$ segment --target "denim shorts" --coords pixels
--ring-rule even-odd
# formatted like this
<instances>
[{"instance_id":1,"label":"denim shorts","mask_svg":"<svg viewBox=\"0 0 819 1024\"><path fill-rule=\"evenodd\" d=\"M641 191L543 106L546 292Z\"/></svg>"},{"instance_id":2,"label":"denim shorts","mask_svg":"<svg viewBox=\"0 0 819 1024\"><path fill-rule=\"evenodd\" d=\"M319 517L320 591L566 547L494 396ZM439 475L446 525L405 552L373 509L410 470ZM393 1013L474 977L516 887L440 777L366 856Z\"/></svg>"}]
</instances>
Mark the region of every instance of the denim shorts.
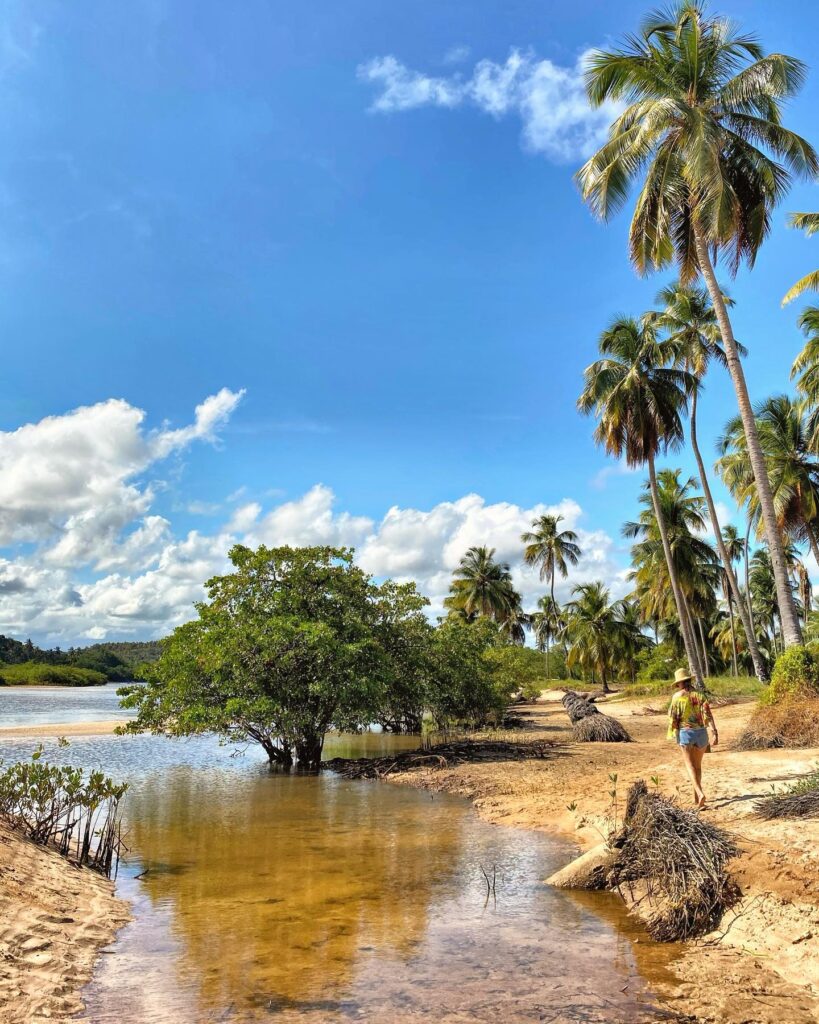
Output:
<instances>
[{"instance_id":1,"label":"denim shorts","mask_svg":"<svg viewBox=\"0 0 819 1024\"><path fill-rule=\"evenodd\" d=\"M692 746L704 750L708 747L709 741L707 728L702 727L700 728L681 728L679 732L679 745L688 747Z\"/></svg>"}]
</instances>

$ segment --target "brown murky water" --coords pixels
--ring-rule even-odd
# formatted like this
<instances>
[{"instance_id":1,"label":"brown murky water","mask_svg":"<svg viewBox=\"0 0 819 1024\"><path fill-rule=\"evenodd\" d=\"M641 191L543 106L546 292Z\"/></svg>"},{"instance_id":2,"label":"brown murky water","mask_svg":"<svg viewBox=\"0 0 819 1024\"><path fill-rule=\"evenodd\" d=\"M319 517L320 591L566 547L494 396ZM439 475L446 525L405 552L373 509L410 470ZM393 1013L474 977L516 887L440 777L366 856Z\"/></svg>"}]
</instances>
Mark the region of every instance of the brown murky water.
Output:
<instances>
[{"instance_id":1,"label":"brown murky water","mask_svg":"<svg viewBox=\"0 0 819 1024\"><path fill-rule=\"evenodd\" d=\"M196 1024L200 1022L338 1024L342 1022L637 1022L659 1019L646 978L659 972L669 957L629 923L617 898L594 894L577 897L548 889L541 881L573 854L570 845L540 834L481 823L466 801L383 784L343 781L334 776L286 777L270 773L253 750L238 759L208 740L183 743L145 737L94 737L48 753L80 763L105 765L111 774L134 779L127 807L130 854L117 882L121 894L134 901L134 921L121 932L86 991L87 1016L95 1024ZM358 737L327 752L352 754L397 742L384 737ZM488 894L481 867L496 876L496 894Z\"/></svg>"}]
</instances>

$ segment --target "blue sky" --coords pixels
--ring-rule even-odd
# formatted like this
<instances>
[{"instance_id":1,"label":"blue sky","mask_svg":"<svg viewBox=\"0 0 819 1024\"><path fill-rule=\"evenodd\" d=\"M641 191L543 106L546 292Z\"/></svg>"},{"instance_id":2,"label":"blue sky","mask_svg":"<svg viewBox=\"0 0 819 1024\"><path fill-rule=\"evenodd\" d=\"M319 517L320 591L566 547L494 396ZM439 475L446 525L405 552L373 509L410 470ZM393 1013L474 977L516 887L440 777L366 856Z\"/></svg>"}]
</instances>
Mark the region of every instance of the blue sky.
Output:
<instances>
[{"instance_id":1,"label":"blue sky","mask_svg":"<svg viewBox=\"0 0 819 1024\"><path fill-rule=\"evenodd\" d=\"M664 278L637 280L625 257L626 217L605 228L591 220L571 179L600 123L576 99L578 56L637 26L646 4L495 2L243 2L137 0L127 3L0 3L0 283L5 385L0 392L2 548L0 630L63 644L89 638L156 635L187 616L202 577L219 569L231 540L354 542L368 547L372 571L407 572L439 596L458 543L496 541L506 555L519 518L539 505L560 506L600 556L583 570L615 582L626 557L618 527L633 514L641 477L611 472L574 407L583 369L594 357L597 336L612 314L647 309ZM796 186L754 271L731 283L737 334L751 350L746 372L755 398L787 387L790 363L800 344L794 308L780 309L780 298L792 281L817 265L819 249L784 226L787 209L817 209L816 184ZM760 35L766 46L810 60L819 12L806 3L720 5ZM702 440L707 447L734 408L732 390L714 373L702 405ZM787 115L789 125L819 144L819 68ZM393 505L406 512L389 544L381 520ZM449 508L470 493L482 496L481 514ZM220 394L200 417L193 408Z\"/></svg>"}]
</instances>

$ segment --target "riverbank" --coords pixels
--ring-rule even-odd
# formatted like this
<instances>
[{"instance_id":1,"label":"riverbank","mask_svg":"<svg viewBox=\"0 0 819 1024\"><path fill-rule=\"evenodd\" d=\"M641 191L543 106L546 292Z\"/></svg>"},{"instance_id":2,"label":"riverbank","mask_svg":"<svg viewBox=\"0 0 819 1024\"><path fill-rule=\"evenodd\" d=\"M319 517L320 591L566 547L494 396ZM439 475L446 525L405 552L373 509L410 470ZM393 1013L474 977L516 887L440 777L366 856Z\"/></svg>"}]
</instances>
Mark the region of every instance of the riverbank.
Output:
<instances>
[{"instance_id":1,"label":"riverbank","mask_svg":"<svg viewBox=\"0 0 819 1024\"><path fill-rule=\"evenodd\" d=\"M819 750L738 752L729 748L755 707L750 701L716 709L722 744L705 760L705 782L709 798L708 817L737 836L743 853L732 868L743 890L743 901L722 922L723 933L689 945L674 967L678 982L659 985L670 1012L717 1024L814 1024L819 1017L819 821L761 821L752 814L755 799L809 771L819 762ZM636 741L629 744L571 744L565 756L542 761L462 764L444 769L421 767L390 777L390 781L469 797L482 817L494 823L552 831L572 836L581 851L599 843L612 813L611 776L615 773L620 815L628 788L635 779L658 777L660 791L691 804L683 766L675 747L666 741L662 700L642 698L606 704L606 712L621 720ZM571 743L571 731L556 691L527 709L527 727L521 737Z\"/></svg>"},{"instance_id":2,"label":"riverbank","mask_svg":"<svg viewBox=\"0 0 819 1024\"><path fill-rule=\"evenodd\" d=\"M78 868L54 851L31 843L0 823L0 1018L6 1024L37 1024L74 1019L84 1008L79 993L90 978L99 955L129 917L128 903L113 896L113 884L94 871Z\"/></svg>"}]
</instances>

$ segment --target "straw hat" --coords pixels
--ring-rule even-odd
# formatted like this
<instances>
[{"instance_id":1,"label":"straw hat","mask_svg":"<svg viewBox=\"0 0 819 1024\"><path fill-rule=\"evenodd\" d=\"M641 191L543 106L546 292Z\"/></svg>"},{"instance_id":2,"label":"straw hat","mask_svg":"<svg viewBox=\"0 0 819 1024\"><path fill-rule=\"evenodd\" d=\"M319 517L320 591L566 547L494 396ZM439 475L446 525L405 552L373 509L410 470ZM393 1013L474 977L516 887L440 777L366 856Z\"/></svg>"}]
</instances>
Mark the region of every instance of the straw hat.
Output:
<instances>
[{"instance_id":1,"label":"straw hat","mask_svg":"<svg viewBox=\"0 0 819 1024\"><path fill-rule=\"evenodd\" d=\"M693 676L684 668L680 668L675 671L674 682L678 684L681 684L685 682L689 682L693 680Z\"/></svg>"}]
</instances>

